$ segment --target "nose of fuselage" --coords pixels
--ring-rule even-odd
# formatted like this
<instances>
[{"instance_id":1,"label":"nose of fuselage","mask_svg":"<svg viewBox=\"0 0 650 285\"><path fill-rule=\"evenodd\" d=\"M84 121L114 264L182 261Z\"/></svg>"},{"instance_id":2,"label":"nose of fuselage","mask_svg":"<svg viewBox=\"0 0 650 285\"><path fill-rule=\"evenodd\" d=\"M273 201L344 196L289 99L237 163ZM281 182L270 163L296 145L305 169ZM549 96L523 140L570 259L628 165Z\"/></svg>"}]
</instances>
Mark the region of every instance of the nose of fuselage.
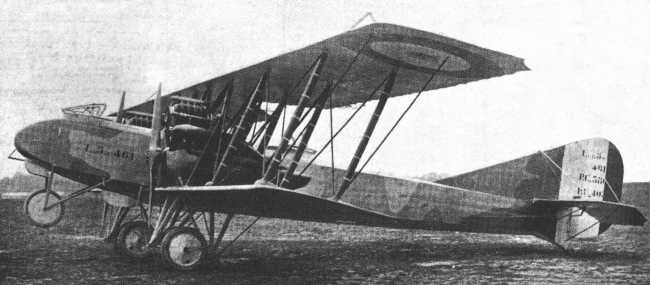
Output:
<instances>
[{"instance_id":1,"label":"nose of fuselage","mask_svg":"<svg viewBox=\"0 0 650 285\"><path fill-rule=\"evenodd\" d=\"M41 121L28 126L20 130L16 135L14 139L14 145L20 154L29 159L46 162L50 154L54 151L53 148L57 139L56 133L57 127L57 120L51 121Z\"/></svg>"}]
</instances>

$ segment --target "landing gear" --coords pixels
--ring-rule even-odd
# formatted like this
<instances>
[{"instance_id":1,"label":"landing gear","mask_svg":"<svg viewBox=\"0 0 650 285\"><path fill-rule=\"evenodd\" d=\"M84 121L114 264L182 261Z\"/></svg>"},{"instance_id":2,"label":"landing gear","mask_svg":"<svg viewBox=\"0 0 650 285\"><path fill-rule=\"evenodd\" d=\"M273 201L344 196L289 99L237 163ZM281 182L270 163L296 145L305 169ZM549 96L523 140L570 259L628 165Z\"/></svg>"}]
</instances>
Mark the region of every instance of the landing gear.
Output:
<instances>
[{"instance_id":1,"label":"landing gear","mask_svg":"<svg viewBox=\"0 0 650 285\"><path fill-rule=\"evenodd\" d=\"M59 202L61 201L61 197L57 193L44 189L32 193L24 202L24 211L32 224L41 227L49 227L58 223L61 219L64 213L64 204Z\"/></svg>"},{"instance_id":2,"label":"landing gear","mask_svg":"<svg viewBox=\"0 0 650 285\"><path fill-rule=\"evenodd\" d=\"M165 262L172 267L178 270L188 271L194 269L202 263L206 259L207 253L207 244L201 232L197 228L183 227L172 227L164 236L160 248L161 254Z\"/></svg>"},{"instance_id":3,"label":"landing gear","mask_svg":"<svg viewBox=\"0 0 650 285\"><path fill-rule=\"evenodd\" d=\"M104 179L99 183L77 190L69 194L64 198L62 198L52 189L52 185L54 177L54 170L52 170L47 172L47 176L41 175L37 175L44 178L45 188L34 192L24 201L24 212L29 218L32 224L41 227L49 227L58 223L61 219L64 213L64 203L70 200L90 191L95 188L105 184L108 180Z\"/></svg>"},{"instance_id":4,"label":"landing gear","mask_svg":"<svg viewBox=\"0 0 650 285\"><path fill-rule=\"evenodd\" d=\"M152 252L147 245L153 230L145 221L131 221L123 224L120 228L120 230L114 242L114 247L117 252L134 259L144 259L150 257Z\"/></svg>"},{"instance_id":5,"label":"landing gear","mask_svg":"<svg viewBox=\"0 0 650 285\"><path fill-rule=\"evenodd\" d=\"M215 226L215 212L201 212L189 208L184 197L168 195L163 201L152 232L148 242L146 246L151 249L158 248L159 255L164 263L170 267L182 271L194 270L208 259L219 258L224 252L241 234L227 245L217 252L234 214L227 214L219 231ZM248 230L249 226L242 233Z\"/></svg>"},{"instance_id":6,"label":"landing gear","mask_svg":"<svg viewBox=\"0 0 650 285\"><path fill-rule=\"evenodd\" d=\"M140 260L150 257L152 253L151 248L147 246L153 231L152 227L148 224L148 217L145 209L141 203L138 207L133 207L127 203L117 203L120 199L107 199L104 196L104 209L102 217L102 230L101 235L103 235L105 241L112 244L115 251L119 254L133 259ZM139 210L139 216L134 216L132 210Z\"/></svg>"}]
</instances>

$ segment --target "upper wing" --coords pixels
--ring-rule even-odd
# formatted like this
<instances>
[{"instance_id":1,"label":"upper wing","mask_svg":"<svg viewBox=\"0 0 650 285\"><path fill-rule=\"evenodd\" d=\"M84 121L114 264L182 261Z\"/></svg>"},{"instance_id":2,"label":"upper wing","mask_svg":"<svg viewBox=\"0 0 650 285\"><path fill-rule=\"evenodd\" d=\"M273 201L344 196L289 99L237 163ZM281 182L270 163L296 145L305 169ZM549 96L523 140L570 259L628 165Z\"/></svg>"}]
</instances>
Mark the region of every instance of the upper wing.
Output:
<instances>
[{"instance_id":1,"label":"upper wing","mask_svg":"<svg viewBox=\"0 0 650 285\"><path fill-rule=\"evenodd\" d=\"M232 109L237 110L243 104L264 71L269 70L269 97L265 101L277 103L284 94L288 94L288 105L296 104L300 94L290 92L305 82L300 83L302 76L321 52L326 51L328 54L316 92L323 88L325 81L336 81L346 73L332 96L332 107L344 106L360 102L382 81L391 67L398 64L401 68L390 96L398 96L417 92L442 62L447 59L445 65L425 90L431 90L443 88L477 80L500 76L528 69L520 58L482 48L466 43L435 34L392 24L377 23L344 33L295 51L284 54L259 63L191 86L168 94L194 98L213 98L232 80L234 84L234 92ZM152 112L153 101L148 101L127 109L128 111ZM352 66L346 74L347 66Z\"/></svg>"}]
</instances>

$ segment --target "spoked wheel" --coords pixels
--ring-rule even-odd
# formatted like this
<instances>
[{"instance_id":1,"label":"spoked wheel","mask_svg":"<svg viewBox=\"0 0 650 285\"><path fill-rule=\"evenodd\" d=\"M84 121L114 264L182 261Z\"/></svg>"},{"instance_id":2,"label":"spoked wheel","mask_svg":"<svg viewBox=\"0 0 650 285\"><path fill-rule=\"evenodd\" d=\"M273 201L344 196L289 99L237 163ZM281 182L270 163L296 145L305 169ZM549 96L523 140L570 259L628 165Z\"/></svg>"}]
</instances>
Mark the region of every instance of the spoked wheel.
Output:
<instances>
[{"instance_id":1,"label":"spoked wheel","mask_svg":"<svg viewBox=\"0 0 650 285\"><path fill-rule=\"evenodd\" d=\"M116 251L129 257L136 259L143 259L149 257L152 253L150 249L147 245L152 233L152 229L145 221L131 221L133 222L128 222L122 225L120 230L114 242L114 247Z\"/></svg>"},{"instance_id":2,"label":"spoked wheel","mask_svg":"<svg viewBox=\"0 0 650 285\"><path fill-rule=\"evenodd\" d=\"M165 235L162 241L160 249L164 260L171 266L176 269L186 271L194 269L200 265L206 258L207 254L207 244L202 234L196 228L182 227L173 227Z\"/></svg>"},{"instance_id":3,"label":"spoked wheel","mask_svg":"<svg viewBox=\"0 0 650 285\"><path fill-rule=\"evenodd\" d=\"M64 214L64 208L63 203L52 206L50 206L61 200L59 195L52 191L48 191L43 189L32 193L24 202L24 212L29 218L32 224L41 227L49 227L58 223Z\"/></svg>"}]
</instances>

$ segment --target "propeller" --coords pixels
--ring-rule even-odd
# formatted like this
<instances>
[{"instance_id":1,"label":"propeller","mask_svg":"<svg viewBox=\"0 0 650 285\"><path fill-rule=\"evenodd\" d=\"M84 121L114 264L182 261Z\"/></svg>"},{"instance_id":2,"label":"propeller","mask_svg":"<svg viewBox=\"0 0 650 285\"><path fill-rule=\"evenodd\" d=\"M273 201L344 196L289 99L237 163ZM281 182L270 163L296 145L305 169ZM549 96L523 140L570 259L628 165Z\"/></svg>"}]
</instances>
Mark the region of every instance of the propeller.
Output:
<instances>
[{"instance_id":1,"label":"propeller","mask_svg":"<svg viewBox=\"0 0 650 285\"><path fill-rule=\"evenodd\" d=\"M158 90L155 97L153 106L152 121L151 138L149 148L150 153L160 153L162 150L161 140L160 133L162 129L162 115L161 92L161 84L159 84Z\"/></svg>"},{"instance_id":2,"label":"propeller","mask_svg":"<svg viewBox=\"0 0 650 285\"><path fill-rule=\"evenodd\" d=\"M116 120L117 123L122 123L122 122L124 115L124 111L125 97L126 93L127 92L123 91L120 102Z\"/></svg>"},{"instance_id":3,"label":"propeller","mask_svg":"<svg viewBox=\"0 0 650 285\"><path fill-rule=\"evenodd\" d=\"M164 170L165 154L163 148L161 137L162 127L162 112L161 85L160 83L154 101L152 116L152 120L151 137L149 147L149 217L152 217L152 208L153 192L155 188L160 182L162 179Z\"/></svg>"}]
</instances>

